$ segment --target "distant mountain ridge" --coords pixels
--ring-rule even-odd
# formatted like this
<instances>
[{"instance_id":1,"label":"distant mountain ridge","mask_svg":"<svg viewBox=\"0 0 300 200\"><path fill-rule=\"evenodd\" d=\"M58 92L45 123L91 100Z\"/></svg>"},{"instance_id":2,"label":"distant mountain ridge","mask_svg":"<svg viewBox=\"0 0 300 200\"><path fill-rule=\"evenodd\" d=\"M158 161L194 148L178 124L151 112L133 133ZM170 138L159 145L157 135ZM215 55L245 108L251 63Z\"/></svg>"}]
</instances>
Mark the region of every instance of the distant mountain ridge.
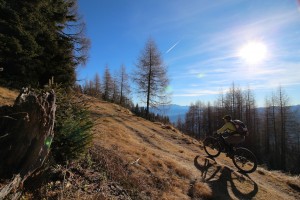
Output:
<instances>
[{"instance_id":1,"label":"distant mountain ridge","mask_svg":"<svg viewBox=\"0 0 300 200\"><path fill-rule=\"evenodd\" d=\"M150 111L157 114L161 115L168 116L171 122L173 123L177 122L177 121L180 116L183 121L187 112L190 106L182 106L175 104L169 104L171 105L164 106L160 106L157 108L151 108Z\"/></svg>"}]
</instances>

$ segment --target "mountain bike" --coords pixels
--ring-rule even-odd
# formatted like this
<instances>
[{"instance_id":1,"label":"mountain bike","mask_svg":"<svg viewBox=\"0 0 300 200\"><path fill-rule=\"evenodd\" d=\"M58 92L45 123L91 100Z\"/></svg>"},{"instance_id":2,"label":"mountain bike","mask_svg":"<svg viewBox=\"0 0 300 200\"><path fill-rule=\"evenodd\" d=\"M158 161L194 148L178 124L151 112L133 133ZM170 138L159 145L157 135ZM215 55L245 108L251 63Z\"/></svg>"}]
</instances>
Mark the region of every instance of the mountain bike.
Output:
<instances>
[{"instance_id":1,"label":"mountain bike","mask_svg":"<svg viewBox=\"0 0 300 200\"><path fill-rule=\"evenodd\" d=\"M225 154L232 159L234 165L242 172L247 173L251 173L255 171L257 167L257 159L255 155L248 149L243 147L238 147L230 145L226 142L224 138L228 137L228 134L222 134L218 135L214 134L214 136L209 136L204 139L203 143L205 152L211 157L215 157L219 156L221 152L227 153Z\"/></svg>"}]
</instances>

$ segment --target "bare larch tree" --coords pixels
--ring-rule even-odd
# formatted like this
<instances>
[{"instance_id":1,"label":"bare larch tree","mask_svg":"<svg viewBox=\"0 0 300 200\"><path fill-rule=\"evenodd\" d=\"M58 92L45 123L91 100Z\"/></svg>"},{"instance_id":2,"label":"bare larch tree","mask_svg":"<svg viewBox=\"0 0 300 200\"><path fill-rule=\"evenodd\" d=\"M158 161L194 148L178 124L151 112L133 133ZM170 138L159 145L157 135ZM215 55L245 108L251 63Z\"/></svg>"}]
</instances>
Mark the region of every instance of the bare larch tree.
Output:
<instances>
[{"instance_id":1,"label":"bare larch tree","mask_svg":"<svg viewBox=\"0 0 300 200\"><path fill-rule=\"evenodd\" d=\"M94 77L94 83L95 87L94 85L95 89L95 97L100 98L101 96L102 91L101 90L101 84L100 77L98 73L96 73Z\"/></svg>"},{"instance_id":2,"label":"bare larch tree","mask_svg":"<svg viewBox=\"0 0 300 200\"><path fill-rule=\"evenodd\" d=\"M108 64L105 69L105 72L103 80L103 99L107 101L111 100L112 99L113 91L113 86L114 88L113 83L114 85L113 81Z\"/></svg>"},{"instance_id":3,"label":"bare larch tree","mask_svg":"<svg viewBox=\"0 0 300 200\"><path fill-rule=\"evenodd\" d=\"M149 107L155 107L163 104L167 104L167 100L169 96L167 92L166 93L166 88L169 84L169 80L167 76L167 68L164 64L159 51L153 39L149 39L146 44L144 49L143 49L136 65L138 69L134 72L133 79L137 86L137 92L140 96L143 103L146 103L146 117L149 113Z\"/></svg>"},{"instance_id":4,"label":"bare larch tree","mask_svg":"<svg viewBox=\"0 0 300 200\"><path fill-rule=\"evenodd\" d=\"M130 93L131 91L130 92L130 87L128 81L128 74L126 73L126 69L125 65L121 65L119 83L120 81L120 86L119 84L120 90L120 100L119 104L122 105L123 105L126 99Z\"/></svg>"}]
</instances>

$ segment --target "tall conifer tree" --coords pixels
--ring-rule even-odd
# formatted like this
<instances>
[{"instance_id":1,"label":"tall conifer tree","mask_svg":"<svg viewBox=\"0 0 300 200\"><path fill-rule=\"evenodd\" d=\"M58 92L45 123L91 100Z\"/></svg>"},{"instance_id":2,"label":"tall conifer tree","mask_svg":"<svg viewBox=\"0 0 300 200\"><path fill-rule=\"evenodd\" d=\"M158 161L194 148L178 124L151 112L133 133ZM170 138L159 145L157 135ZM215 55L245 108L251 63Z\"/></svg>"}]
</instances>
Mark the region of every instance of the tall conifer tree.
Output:
<instances>
[{"instance_id":1,"label":"tall conifer tree","mask_svg":"<svg viewBox=\"0 0 300 200\"><path fill-rule=\"evenodd\" d=\"M78 16L76 6L76 0L57 0L53 1L43 0L0 0L0 66L5 69L1 74L0 84L16 87L29 85L36 86L42 86L47 83L50 78L54 77L55 82L61 83L65 86L69 86L74 84L76 78L75 71L76 66L85 62L87 57L87 52L89 45L89 41L84 35L84 25Z\"/></svg>"}]
</instances>

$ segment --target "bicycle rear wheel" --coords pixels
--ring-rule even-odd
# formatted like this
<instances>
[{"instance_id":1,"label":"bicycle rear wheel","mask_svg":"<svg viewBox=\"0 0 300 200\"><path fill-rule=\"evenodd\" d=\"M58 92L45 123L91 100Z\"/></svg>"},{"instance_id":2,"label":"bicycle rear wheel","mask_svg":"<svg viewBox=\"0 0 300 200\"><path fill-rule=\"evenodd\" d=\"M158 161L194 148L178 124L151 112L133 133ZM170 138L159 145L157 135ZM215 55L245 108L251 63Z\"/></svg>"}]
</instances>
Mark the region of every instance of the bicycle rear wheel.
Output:
<instances>
[{"instance_id":1,"label":"bicycle rear wheel","mask_svg":"<svg viewBox=\"0 0 300 200\"><path fill-rule=\"evenodd\" d=\"M245 148L238 148L234 151L233 155L232 160L235 166L242 172L247 173L251 173L255 171L257 167L257 160L255 155L249 150Z\"/></svg>"},{"instance_id":2,"label":"bicycle rear wheel","mask_svg":"<svg viewBox=\"0 0 300 200\"><path fill-rule=\"evenodd\" d=\"M204 142L203 140L204 148L205 152L210 156L212 157L216 157L220 155L221 151L221 146L219 142L216 138L210 136L206 138L205 138Z\"/></svg>"}]
</instances>

